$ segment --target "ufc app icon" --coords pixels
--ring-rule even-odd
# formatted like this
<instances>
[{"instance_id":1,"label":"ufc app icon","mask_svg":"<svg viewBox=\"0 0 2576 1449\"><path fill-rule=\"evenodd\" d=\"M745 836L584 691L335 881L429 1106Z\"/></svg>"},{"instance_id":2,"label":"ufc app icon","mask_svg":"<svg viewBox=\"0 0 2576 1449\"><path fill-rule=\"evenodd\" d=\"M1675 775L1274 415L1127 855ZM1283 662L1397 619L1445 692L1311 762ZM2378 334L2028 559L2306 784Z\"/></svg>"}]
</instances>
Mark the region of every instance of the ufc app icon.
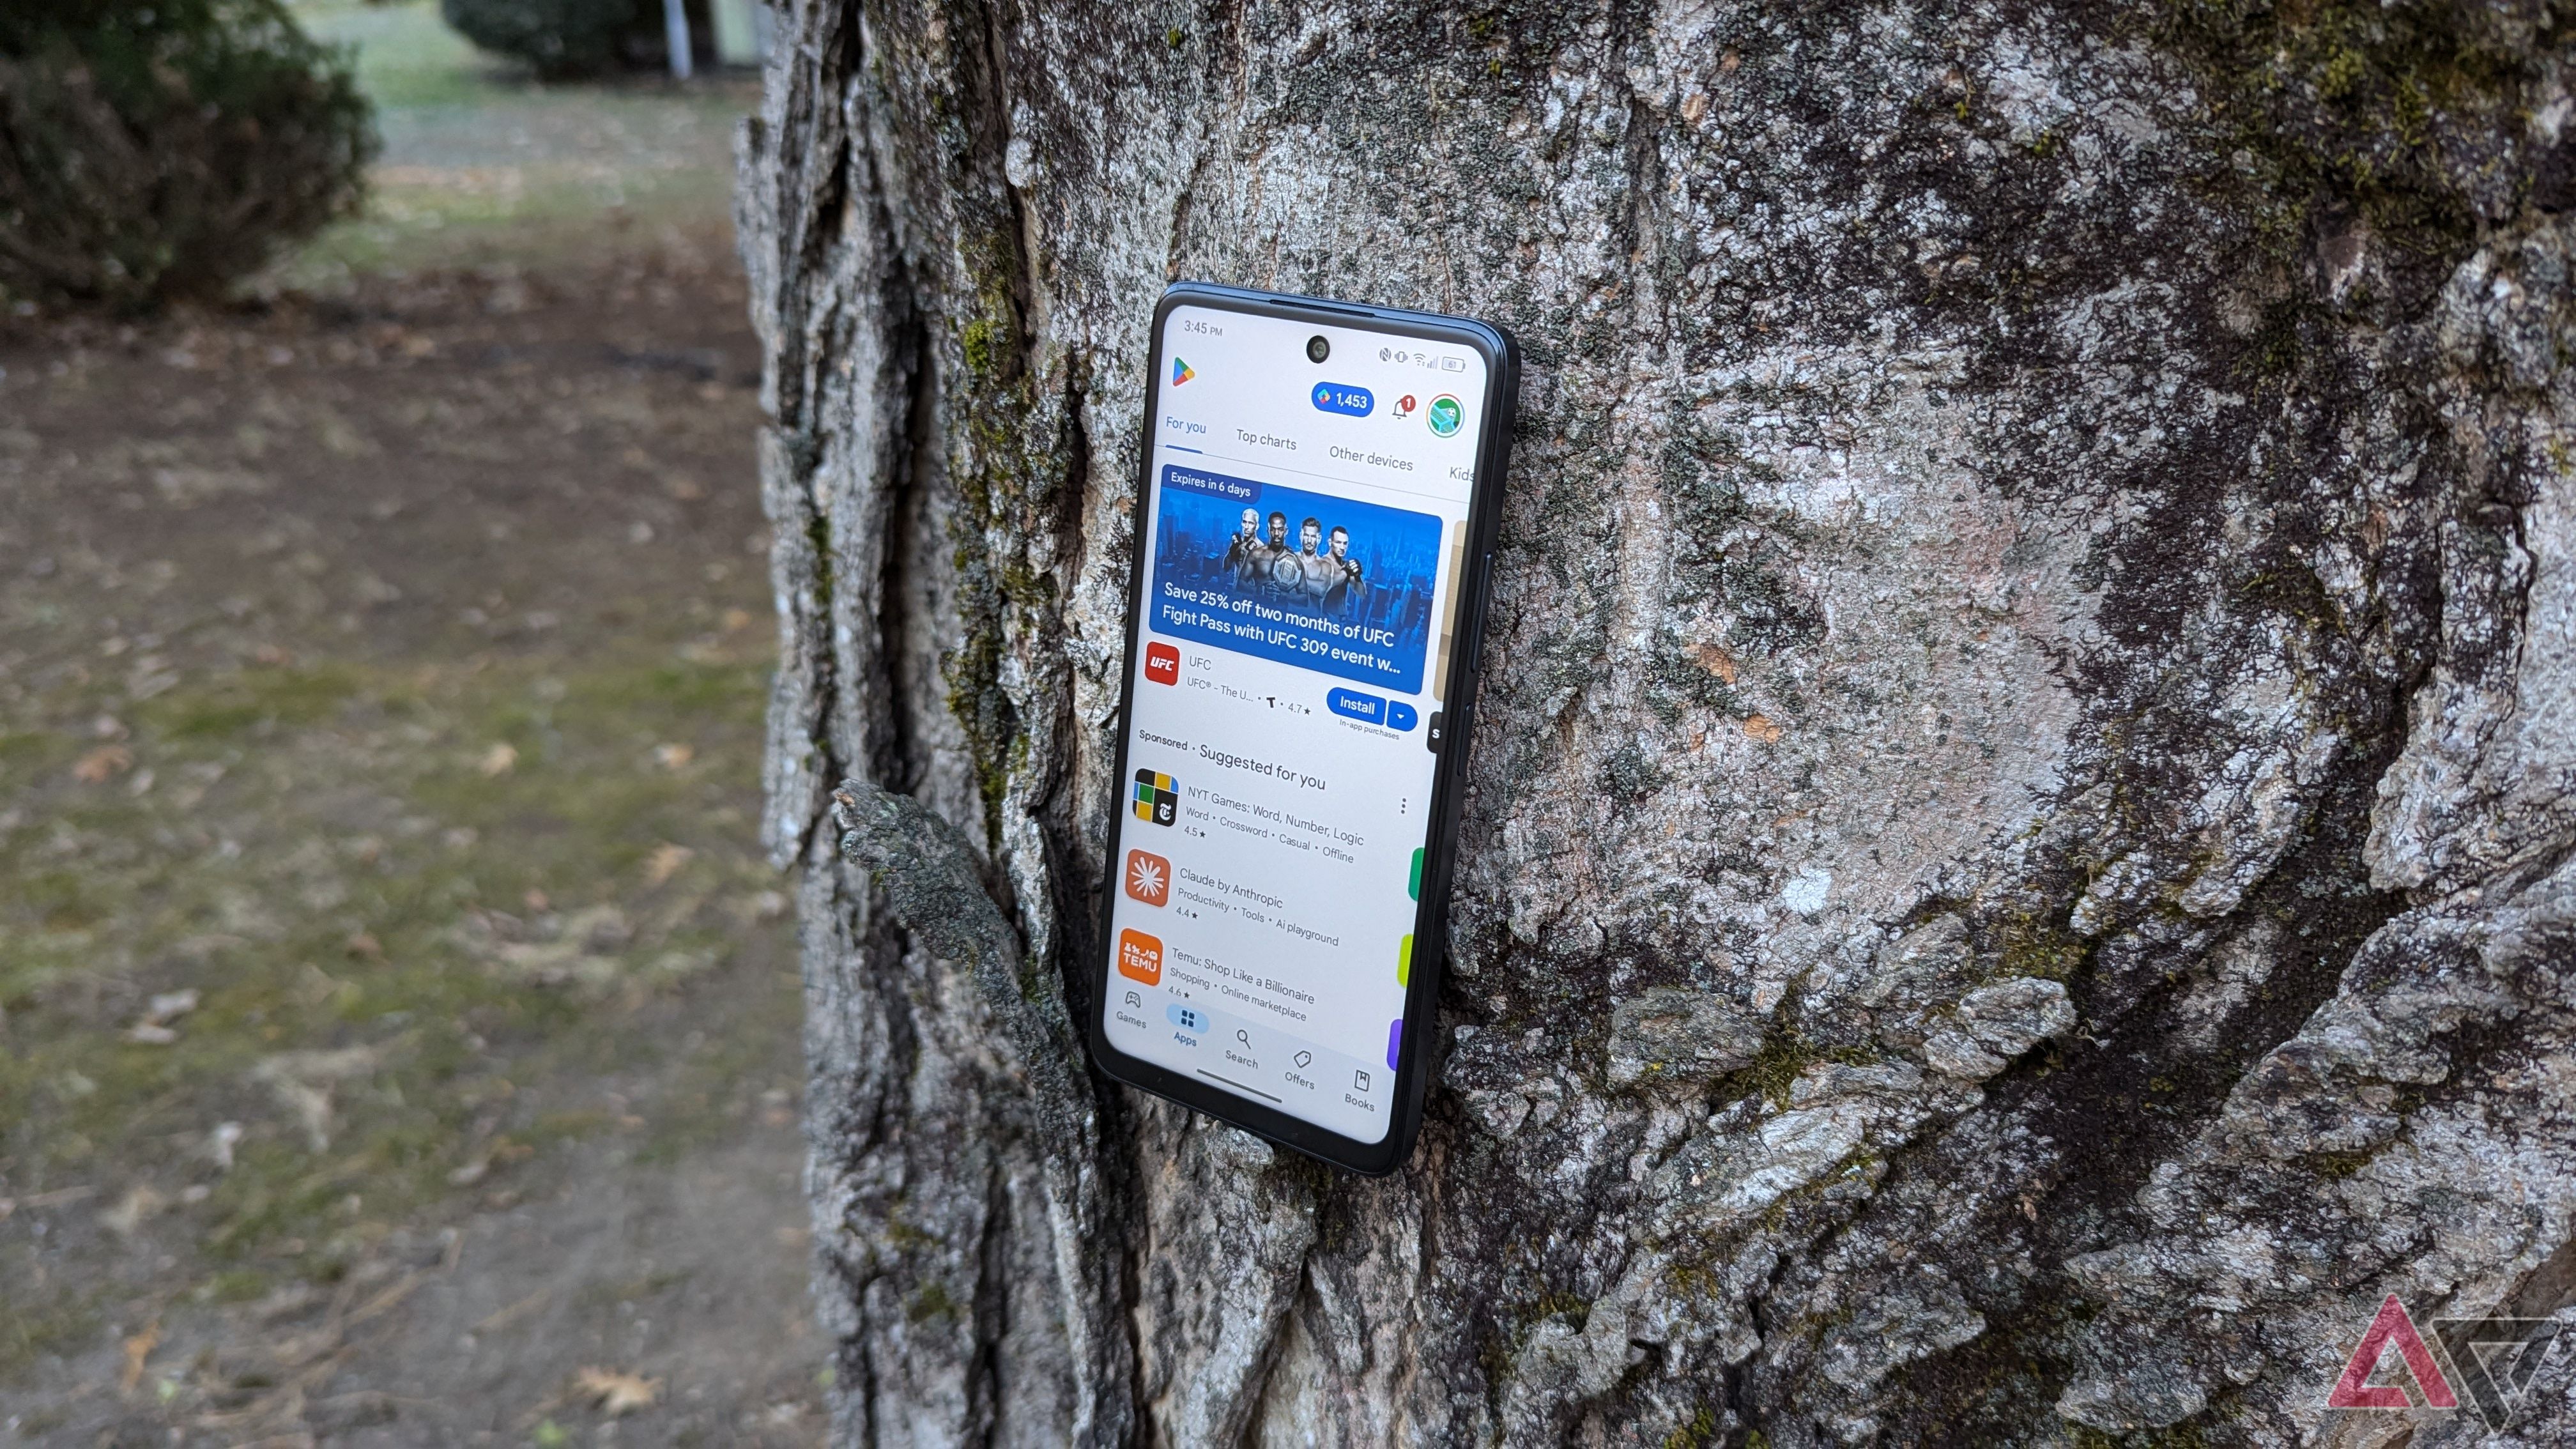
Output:
<instances>
[{"instance_id":1,"label":"ufc app icon","mask_svg":"<svg viewBox=\"0 0 2576 1449\"><path fill-rule=\"evenodd\" d=\"M1145 677L1152 682L1169 685L1177 685L1180 669L1181 657L1177 647L1170 644L1157 642L1148 645L1144 669Z\"/></svg>"},{"instance_id":2,"label":"ufc app icon","mask_svg":"<svg viewBox=\"0 0 2576 1449\"><path fill-rule=\"evenodd\" d=\"M1172 867L1165 858L1140 849L1129 851L1123 875L1125 893L1131 898L1158 907L1168 904Z\"/></svg>"}]
</instances>

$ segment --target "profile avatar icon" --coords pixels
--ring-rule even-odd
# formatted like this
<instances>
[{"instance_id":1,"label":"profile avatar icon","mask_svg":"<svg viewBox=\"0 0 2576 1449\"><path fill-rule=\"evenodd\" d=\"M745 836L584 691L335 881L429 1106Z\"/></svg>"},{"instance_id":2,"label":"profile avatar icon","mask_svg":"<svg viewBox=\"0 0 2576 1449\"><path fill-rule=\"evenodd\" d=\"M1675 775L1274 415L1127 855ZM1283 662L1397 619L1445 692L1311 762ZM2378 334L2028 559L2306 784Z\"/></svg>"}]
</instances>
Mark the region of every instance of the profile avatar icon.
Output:
<instances>
[{"instance_id":1,"label":"profile avatar icon","mask_svg":"<svg viewBox=\"0 0 2576 1449\"><path fill-rule=\"evenodd\" d=\"M1463 406L1455 396L1442 395L1433 399L1428 408L1427 421L1432 433L1443 438L1452 436L1458 432L1463 422Z\"/></svg>"}]
</instances>

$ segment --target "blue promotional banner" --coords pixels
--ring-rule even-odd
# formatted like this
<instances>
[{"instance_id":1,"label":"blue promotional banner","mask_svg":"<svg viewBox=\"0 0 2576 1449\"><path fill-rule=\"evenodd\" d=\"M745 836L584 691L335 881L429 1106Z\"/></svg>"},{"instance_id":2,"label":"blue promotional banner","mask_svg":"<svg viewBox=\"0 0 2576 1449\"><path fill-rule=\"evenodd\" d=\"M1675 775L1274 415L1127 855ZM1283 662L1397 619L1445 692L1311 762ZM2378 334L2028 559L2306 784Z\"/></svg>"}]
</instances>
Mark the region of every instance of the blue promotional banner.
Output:
<instances>
[{"instance_id":1,"label":"blue promotional banner","mask_svg":"<svg viewBox=\"0 0 2576 1449\"><path fill-rule=\"evenodd\" d=\"M1172 464L1161 471L1149 622L1155 632L1298 666L1407 695L1422 689L1443 523L1434 516Z\"/></svg>"}]
</instances>

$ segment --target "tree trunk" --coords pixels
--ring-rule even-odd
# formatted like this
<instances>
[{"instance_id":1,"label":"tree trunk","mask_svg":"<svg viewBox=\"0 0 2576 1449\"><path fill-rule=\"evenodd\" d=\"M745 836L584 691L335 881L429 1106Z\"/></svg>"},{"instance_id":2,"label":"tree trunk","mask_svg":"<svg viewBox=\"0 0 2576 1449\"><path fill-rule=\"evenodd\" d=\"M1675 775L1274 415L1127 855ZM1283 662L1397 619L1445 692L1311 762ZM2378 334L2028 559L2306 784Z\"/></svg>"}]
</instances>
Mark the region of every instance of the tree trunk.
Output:
<instances>
[{"instance_id":1,"label":"tree trunk","mask_svg":"<svg viewBox=\"0 0 2576 1449\"><path fill-rule=\"evenodd\" d=\"M835 1345L836 1438L845 1444L1637 1444L2201 1441L2471 1442L2475 1413L2331 1411L2327 1392L2387 1293L2416 1315L2552 1314L2576 1291L2576 215L2576 48L2541 1L1989 6L1735 3L1123 6L793 3L743 148L742 235L768 358L763 466L782 628L766 818L778 860L802 871L818 1295ZM1383 1182L1347 1178L1094 1076L1082 1058L1153 298L1179 276L1466 313L1513 328L1528 351L1428 1122L1410 1167ZM2519 1404L2534 1442L2576 1431L2564 1345Z\"/></svg>"}]
</instances>

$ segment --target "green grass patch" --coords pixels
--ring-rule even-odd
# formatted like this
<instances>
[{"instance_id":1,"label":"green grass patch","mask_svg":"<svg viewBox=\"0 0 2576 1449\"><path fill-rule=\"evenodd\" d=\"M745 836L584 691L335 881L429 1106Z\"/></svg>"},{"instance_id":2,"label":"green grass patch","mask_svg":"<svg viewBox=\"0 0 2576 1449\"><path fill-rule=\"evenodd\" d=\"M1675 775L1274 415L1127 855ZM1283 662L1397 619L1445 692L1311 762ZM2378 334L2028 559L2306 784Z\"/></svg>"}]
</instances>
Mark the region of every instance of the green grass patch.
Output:
<instances>
[{"instance_id":1,"label":"green grass patch","mask_svg":"<svg viewBox=\"0 0 2576 1449\"><path fill-rule=\"evenodd\" d=\"M294 728L321 722L336 713L361 688L357 672L344 666L324 665L304 668L256 667L206 685L169 694L146 703L137 710L139 721L159 735L184 740L222 740L266 729Z\"/></svg>"},{"instance_id":2,"label":"green grass patch","mask_svg":"<svg viewBox=\"0 0 2576 1449\"><path fill-rule=\"evenodd\" d=\"M180 1213L223 1273L331 1273L374 1233L456 1190L499 1144L532 1151L609 1128L596 1110L510 1112L505 1070L521 1079L631 1064L639 1048L619 1032L626 1013L738 947L741 901L775 883L757 859L747 805L757 781L766 668L758 662L672 663L668 641L637 641L566 667L530 662L430 673L350 664L258 669L184 684L130 712L132 766L160 777L147 792L47 775L33 803L59 827L0 837L0 867L16 884L0 910L0 1156L23 1191L96 1182L101 1203L144 1180L173 1200L188 1181L211 1190ZM766 1053L719 1037L690 1063L674 1141L720 1138L727 1084L778 1076ZM159 1043L132 1038L155 993L198 992ZM753 1010L764 1041L794 1038L795 992ZM229 1170L216 1169L210 1134L224 1121L244 1127ZM606 972L602 979L535 970L552 952ZM42 1319L27 1319L13 1353L41 1352ZM561 945L573 920L601 923L599 941ZM80 717L70 701L47 701L46 717ZM499 742L517 751L507 769L490 764ZM655 750L686 743L684 763Z\"/></svg>"}]
</instances>

